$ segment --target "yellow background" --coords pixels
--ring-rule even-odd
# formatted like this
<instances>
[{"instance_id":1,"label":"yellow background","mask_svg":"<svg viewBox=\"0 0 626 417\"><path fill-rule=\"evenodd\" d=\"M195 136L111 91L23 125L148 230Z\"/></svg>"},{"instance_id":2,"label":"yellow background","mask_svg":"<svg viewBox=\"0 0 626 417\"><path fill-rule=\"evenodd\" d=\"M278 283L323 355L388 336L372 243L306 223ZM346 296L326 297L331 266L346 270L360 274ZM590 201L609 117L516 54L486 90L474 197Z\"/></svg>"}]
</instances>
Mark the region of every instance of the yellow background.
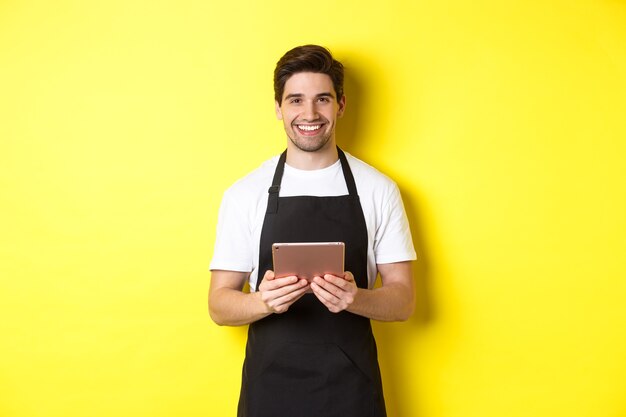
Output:
<instances>
[{"instance_id":1,"label":"yellow background","mask_svg":"<svg viewBox=\"0 0 626 417\"><path fill-rule=\"evenodd\" d=\"M535 1L279 1L72 1L3 0L0 11L0 417L231 416L235 414L246 329L218 327L208 320L206 296L217 212L222 193L231 183L285 147L285 136L273 110L272 70L281 53L301 43L319 43L329 47L347 67L348 112L340 127L340 145L394 178L401 188L421 258L417 273L420 307L408 323L375 324L390 417L626 417L626 123L626 4L623 0Z\"/></svg>"}]
</instances>

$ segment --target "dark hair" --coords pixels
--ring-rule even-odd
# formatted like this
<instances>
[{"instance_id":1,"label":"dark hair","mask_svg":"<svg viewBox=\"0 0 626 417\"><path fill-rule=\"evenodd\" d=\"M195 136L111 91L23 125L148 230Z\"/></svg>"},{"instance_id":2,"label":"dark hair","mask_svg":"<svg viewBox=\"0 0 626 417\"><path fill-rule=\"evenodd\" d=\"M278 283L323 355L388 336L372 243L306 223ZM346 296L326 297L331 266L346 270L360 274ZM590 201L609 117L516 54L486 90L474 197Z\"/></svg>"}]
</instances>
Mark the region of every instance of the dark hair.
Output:
<instances>
[{"instance_id":1,"label":"dark hair","mask_svg":"<svg viewBox=\"0 0 626 417\"><path fill-rule=\"evenodd\" d=\"M343 84L344 76L343 65L338 61L334 59L328 49L317 45L302 45L294 48L285 53L277 63L274 73L274 86L275 100L281 105L285 84L290 77L296 73L305 72L324 73L332 79L337 101L343 96Z\"/></svg>"}]
</instances>

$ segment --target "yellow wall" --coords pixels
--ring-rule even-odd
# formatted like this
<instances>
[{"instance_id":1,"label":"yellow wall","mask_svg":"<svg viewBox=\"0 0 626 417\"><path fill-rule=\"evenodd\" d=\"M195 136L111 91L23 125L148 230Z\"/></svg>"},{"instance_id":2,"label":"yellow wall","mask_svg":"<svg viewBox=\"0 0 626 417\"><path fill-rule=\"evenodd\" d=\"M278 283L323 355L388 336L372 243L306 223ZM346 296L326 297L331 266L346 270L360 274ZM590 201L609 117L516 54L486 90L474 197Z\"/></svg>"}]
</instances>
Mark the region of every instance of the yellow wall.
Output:
<instances>
[{"instance_id":1,"label":"yellow wall","mask_svg":"<svg viewBox=\"0 0 626 417\"><path fill-rule=\"evenodd\" d=\"M246 329L221 328L209 322L206 300L217 210L224 188L285 146L284 132L273 114L272 70L277 59L290 47L311 42L327 45L347 67L348 113L340 129L340 145L392 176L401 187L422 261L419 275L419 310L409 323L376 325L390 417L626 417L626 260L626 4L623 0L535 1L294 1L70 1L4 0L0 8L0 417L234 416Z\"/></svg>"}]
</instances>

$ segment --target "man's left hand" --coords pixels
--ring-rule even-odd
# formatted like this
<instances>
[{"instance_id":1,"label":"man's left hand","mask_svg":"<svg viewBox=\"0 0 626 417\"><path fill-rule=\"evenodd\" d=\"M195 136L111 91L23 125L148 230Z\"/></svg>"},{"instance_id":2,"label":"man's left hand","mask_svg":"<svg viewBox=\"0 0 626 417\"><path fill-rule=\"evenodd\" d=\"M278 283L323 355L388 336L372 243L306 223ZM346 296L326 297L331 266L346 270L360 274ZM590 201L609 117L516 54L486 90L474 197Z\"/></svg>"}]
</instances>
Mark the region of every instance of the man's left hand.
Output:
<instances>
[{"instance_id":1,"label":"man's left hand","mask_svg":"<svg viewBox=\"0 0 626 417\"><path fill-rule=\"evenodd\" d=\"M344 277L340 277L328 274L321 277L315 277L310 286L314 294L331 312L336 313L347 309L353 302L358 290L353 274L346 270Z\"/></svg>"}]
</instances>

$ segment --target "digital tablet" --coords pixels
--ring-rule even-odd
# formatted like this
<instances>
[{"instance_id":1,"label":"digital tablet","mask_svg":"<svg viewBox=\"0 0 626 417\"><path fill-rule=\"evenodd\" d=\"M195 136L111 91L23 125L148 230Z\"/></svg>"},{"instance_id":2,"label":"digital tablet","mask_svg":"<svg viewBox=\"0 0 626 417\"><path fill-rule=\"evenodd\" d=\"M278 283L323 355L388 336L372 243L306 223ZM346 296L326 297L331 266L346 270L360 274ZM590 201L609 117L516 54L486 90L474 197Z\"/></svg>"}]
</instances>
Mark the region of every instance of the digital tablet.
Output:
<instances>
[{"instance_id":1,"label":"digital tablet","mask_svg":"<svg viewBox=\"0 0 626 417\"><path fill-rule=\"evenodd\" d=\"M300 242L298 243L273 243L272 248L274 272L276 277L282 277L294 275L311 281L315 276L322 276L326 274L330 274L338 276L343 276L344 272L344 262L345 244L342 242Z\"/></svg>"}]
</instances>

